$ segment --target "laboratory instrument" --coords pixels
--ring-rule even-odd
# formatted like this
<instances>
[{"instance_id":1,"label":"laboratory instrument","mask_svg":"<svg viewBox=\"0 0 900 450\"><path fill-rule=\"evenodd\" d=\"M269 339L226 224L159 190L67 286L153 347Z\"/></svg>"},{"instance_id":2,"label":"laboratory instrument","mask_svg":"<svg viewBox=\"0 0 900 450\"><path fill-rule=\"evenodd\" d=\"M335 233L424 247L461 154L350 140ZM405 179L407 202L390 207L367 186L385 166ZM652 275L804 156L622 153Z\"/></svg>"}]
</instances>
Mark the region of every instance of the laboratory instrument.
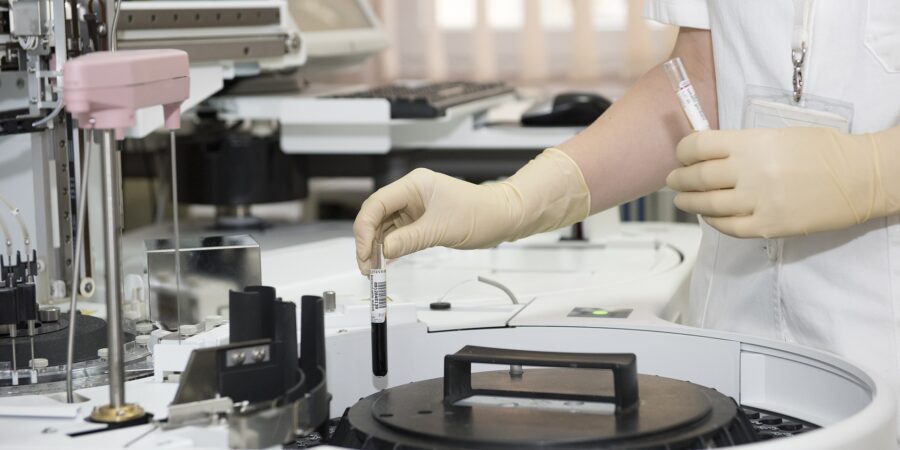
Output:
<instances>
[{"instance_id":1,"label":"laboratory instrument","mask_svg":"<svg viewBox=\"0 0 900 450\"><path fill-rule=\"evenodd\" d=\"M708 435L683 425L665 438L677 442L692 434L706 440L718 430L741 430L761 448L885 448L896 444L895 396L883 378L839 358L804 347L678 325L700 235L696 225L619 223L578 241L565 241L555 232L472 253L433 248L392 263L391 301L384 304L385 330L393 337L384 343L385 377L374 378L359 366L372 356L372 287L352 263L353 241L347 224L274 225L252 233L259 246L259 282L214 268L172 264L208 250L190 239L210 235L206 223L179 223L185 239L173 239L168 223L128 232L117 256L123 198L118 177L117 137L170 143L172 135L155 133L183 110L202 120L244 121L235 140L267 145L260 158L278 151L303 155L288 172L284 189L241 200L230 196L222 217L245 218L249 205L275 198L302 198L309 175L359 170L339 158L353 152L391 156L372 167L382 182L408 170L407 164L450 164L466 177L486 180L511 171L537 149L567 139L577 128L523 132L483 125L485 111L516 97L510 92L446 108L438 120L391 119L391 104L384 99L330 98L343 92L311 89L298 96L242 92L236 79L248 76L265 85L272 71L324 70L360 62L388 42L368 4L361 0L118 2L70 0L17 0L0 3L0 105L4 150L25 147L21 157L32 179L13 182L17 196L6 210L25 223L22 230L2 230L5 247L0 294L0 341L0 448L197 447L256 448L317 443L391 445L411 439L406 432L384 433L385 422L410 431L415 421L446 420L413 400L395 403L406 413L392 418L360 414L391 395L442 383L446 357L483 358L489 347L493 353L526 352L529 359L504 359L502 371L484 372L475 362L472 388L493 377L502 391L520 380L539 394L516 393L515 399L451 398L432 390L429 398L451 411L479 411L456 423L498 437L495 417L545 417L562 414L540 383L541 371L576 387L591 387L578 370L536 369L528 365L565 351L593 361L633 353L638 395L652 404L655 385L676 386L717 406ZM582 408L562 402L573 422L547 421L540 430L577 436L585 419L624 424L629 402L604 401ZM156 56L191 61L158 63L139 71L112 71L149 48L176 49ZM486 276L515 295L481 283L467 283L444 298L453 308L432 310L429 305L459 282ZM95 410L138 421L118 430L87 420ZM78 71L63 68L77 60L98 63L77 92ZM460 165L459 150L484 149L478 165ZM431 435L427 447L447 447L465 436ZM144 243L169 238L152 265ZM36 303L7 290L31 283ZM184 148L192 136L175 136L182 149L174 158L185 173ZM151 275L163 299L150 309ZM219 252L219 268L243 258ZM126 95L128 86L154 92L152 97ZM73 332L72 362L67 364L67 332ZM663 419L685 425L684 410ZM155 106L138 108L128 100L151 99ZM346 140L347 126L359 131L358 141ZM231 92L195 107L225 87ZM533 439L540 429L507 438ZM429 149L415 156L392 150ZM663 414L656 408L641 408L640 414ZM92 165L102 176L84 176ZM603 387L610 377L591 377ZM586 391L555 392L578 397ZM307 293L326 293L326 302ZM77 308L65 307L73 295Z\"/></svg>"},{"instance_id":2,"label":"laboratory instrument","mask_svg":"<svg viewBox=\"0 0 900 450\"><path fill-rule=\"evenodd\" d=\"M390 102L390 118L397 119L437 118L446 115L447 109L451 107L512 93L514 89L506 83L500 82L476 82L451 81L445 82L399 83L371 88L363 91L334 95L329 97L334 98L356 99L361 98L383 98Z\"/></svg>"}]
</instances>

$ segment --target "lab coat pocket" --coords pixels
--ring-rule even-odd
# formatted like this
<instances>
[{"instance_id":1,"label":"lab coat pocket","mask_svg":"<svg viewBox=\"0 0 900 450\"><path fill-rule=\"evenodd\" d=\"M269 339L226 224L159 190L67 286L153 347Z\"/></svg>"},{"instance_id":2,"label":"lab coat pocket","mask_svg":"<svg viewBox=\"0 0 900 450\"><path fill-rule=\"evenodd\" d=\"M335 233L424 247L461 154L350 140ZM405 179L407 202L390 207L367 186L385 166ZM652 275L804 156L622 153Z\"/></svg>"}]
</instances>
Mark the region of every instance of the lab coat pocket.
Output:
<instances>
[{"instance_id":1,"label":"lab coat pocket","mask_svg":"<svg viewBox=\"0 0 900 450\"><path fill-rule=\"evenodd\" d=\"M895 73L900 72L900 0L869 0L868 5L864 40L867 47L887 71Z\"/></svg>"}]
</instances>

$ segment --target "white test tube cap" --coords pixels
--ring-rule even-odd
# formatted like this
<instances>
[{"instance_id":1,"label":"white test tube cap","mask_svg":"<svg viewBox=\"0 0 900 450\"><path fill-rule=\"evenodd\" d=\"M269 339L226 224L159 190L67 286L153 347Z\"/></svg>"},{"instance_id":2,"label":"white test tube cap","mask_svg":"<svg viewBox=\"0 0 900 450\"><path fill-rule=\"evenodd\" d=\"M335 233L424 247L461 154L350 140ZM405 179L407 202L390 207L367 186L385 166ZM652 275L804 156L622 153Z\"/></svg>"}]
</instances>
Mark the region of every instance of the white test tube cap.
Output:
<instances>
[{"instance_id":1,"label":"white test tube cap","mask_svg":"<svg viewBox=\"0 0 900 450\"><path fill-rule=\"evenodd\" d=\"M663 68L673 90L677 92L685 83L690 84L690 82L686 70L680 57L676 57L667 61L663 64Z\"/></svg>"}]
</instances>

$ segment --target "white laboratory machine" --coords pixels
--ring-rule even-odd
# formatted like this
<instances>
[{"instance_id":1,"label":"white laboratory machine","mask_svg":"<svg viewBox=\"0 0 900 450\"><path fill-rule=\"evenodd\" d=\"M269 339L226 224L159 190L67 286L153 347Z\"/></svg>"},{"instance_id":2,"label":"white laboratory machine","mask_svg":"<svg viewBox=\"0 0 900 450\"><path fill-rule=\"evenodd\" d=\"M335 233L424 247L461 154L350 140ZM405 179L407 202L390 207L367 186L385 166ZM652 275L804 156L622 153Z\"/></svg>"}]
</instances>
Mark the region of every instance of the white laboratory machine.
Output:
<instances>
[{"instance_id":1,"label":"white laboratory machine","mask_svg":"<svg viewBox=\"0 0 900 450\"><path fill-rule=\"evenodd\" d=\"M518 98L513 89L497 84L442 86L425 112L400 112L401 100L360 96L359 87L304 86L284 92L305 71L322 73L364 61L389 44L372 8L365 0L94 1L90 0L0 0L0 160L0 233L0 436L0 448L513 448L615 448L896 449L897 443L896 396L888 380L833 355L791 344L680 325L701 231L695 225L657 222L619 223L617 211L603 213L574 230L555 231L480 251L431 249L386 263L386 341L378 350L387 375L373 375L371 284L354 266L355 244L349 222L259 223L248 214L251 204L307 197L307 179L353 169L360 157L383 157L364 173L383 185L417 164L458 170L461 177L496 179L530 153L570 137L578 128L532 129L488 126L488 110ZM126 147L162 140L172 145L172 201L216 205L218 220L149 226L122 234L122 169L128 165L115 141L123 139ZM146 95L152 86L179 86L177 102L168 95ZM191 63L152 71L148 57ZM117 77L103 77L96 67L116 69ZM86 166L100 167L98 174L85 176ZM477 157L491 164L462 164ZM316 175L316 161L330 167Z\"/></svg>"}]
</instances>

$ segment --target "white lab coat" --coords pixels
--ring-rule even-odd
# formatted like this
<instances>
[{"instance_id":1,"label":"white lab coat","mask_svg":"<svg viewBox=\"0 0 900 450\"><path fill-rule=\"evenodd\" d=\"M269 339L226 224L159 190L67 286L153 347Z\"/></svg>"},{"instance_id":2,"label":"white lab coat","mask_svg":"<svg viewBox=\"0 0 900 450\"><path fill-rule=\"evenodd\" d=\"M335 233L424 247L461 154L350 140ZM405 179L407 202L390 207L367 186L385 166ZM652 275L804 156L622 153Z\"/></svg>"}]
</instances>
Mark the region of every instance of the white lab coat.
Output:
<instances>
[{"instance_id":1,"label":"white lab coat","mask_svg":"<svg viewBox=\"0 0 900 450\"><path fill-rule=\"evenodd\" d=\"M900 388L898 321L900 317L900 217L895 216L872 221L844 230L776 240L731 238L704 224L702 241L691 287L691 305L687 319L689 324L784 340L834 352L880 373ZM854 107L852 133L875 132L900 124L900 0L818 0L813 3L805 93L850 102ZM685 27L710 29L713 41L718 101L720 129L741 129L745 90L750 84L791 91L791 43L795 3L790 0L647 0L645 12L649 19Z\"/></svg>"}]
</instances>

